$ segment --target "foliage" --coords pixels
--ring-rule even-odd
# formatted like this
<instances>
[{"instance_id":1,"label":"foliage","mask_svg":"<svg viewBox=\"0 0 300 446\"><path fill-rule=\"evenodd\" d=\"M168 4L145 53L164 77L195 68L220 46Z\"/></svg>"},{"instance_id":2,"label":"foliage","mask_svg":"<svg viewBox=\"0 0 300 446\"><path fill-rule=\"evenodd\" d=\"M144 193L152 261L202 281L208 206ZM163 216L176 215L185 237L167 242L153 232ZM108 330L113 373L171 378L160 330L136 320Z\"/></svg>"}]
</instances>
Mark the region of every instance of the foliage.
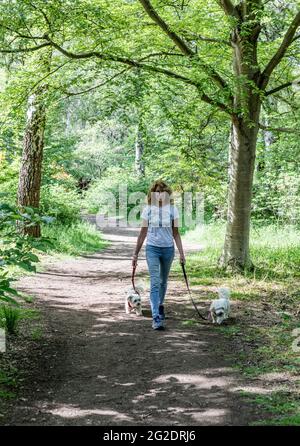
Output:
<instances>
[{"instance_id":1,"label":"foliage","mask_svg":"<svg viewBox=\"0 0 300 446\"><path fill-rule=\"evenodd\" d=\"M70 189L62 184L51 184L42 186L41 204L40 208L42 213L54 218L56 221L67 225L78 220L80 211L81 203L80 197L78 193L74 190Z\"/></svg>"},{"instance_id":2,"label":"foliage","mask_svg":"<svg viewBox=\"0 0 300 446\"><path fill-rule=\"evenodd\" d=\"M44 250L46 245L50 242L47 238L35 239L23 234L22 228L44 223L44 224L52 222L51 217L42 216L36 212L33 208L26 207L21 210L14 206L4 203L0 204L0 232L1 236L0 247L0 300L12 303L17 303L13 298L19 295L17 291L11 285L13 278L9 276L8 267L12 266L16 266L27 271L36 271L35 263L39 261L38 256L31 251L36 250Z\"/></svg>"},{"instance_id":3,"label":"foliage","mask_svg":"<svg viewBox=\"0 0 300 446\"><path fill-rule=\"evenodd\" d=\"M127 171L118 167L110 167L103 178L92 183L88 191L86 192L84 202L89 212L95 213L99 211L105 213L109 211L113 212L114 208L119 209L119 191L123 189L126 191L129 199L130 194L136 192L142 194L137 197L137 202L148 192L149 182L146 178L137 176L133 170ZM129 203L127 209L128 211L137 204L136 203ZM142 204L144 204L144 200L142 200Z\"/></svg>"},{"instance_id":4,"label":"foliage","mask_svg":"<svg viewBox=\"0 0 300 446\"><path fill-rule=\"evenodd\" d=\"M86 222L75 222L67 226L63 224L48 225L43 228L44 236L50 239L52 243L47 249L46 253L54 255L57 253L72 255L79 255L85 253L89 253L97 251L107 246L107 242L102 237L101 233L96 228L96 227Z\"/></svg>"},{"instance_id":5,"label":"foliage","mask_svg":"<svg viewBox=\"0 0 300 446\"><path fill-rule=\"evenodd\" d=\"M15 334L17 329L17 325L20 318L20 311L18 307L14 307L11 305L0 305L0 326L4 327L6 329L8 334Z\"/></svg>"}]
</instances>

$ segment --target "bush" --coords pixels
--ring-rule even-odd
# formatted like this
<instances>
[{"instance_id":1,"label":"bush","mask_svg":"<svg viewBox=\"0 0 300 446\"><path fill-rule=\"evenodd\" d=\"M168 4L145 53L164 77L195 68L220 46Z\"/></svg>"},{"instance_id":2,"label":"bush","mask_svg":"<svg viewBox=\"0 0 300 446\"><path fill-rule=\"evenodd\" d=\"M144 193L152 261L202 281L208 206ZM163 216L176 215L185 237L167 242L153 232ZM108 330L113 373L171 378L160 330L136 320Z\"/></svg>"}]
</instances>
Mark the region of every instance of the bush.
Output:
<instances>
[{"instance_id":1,"label":"bush","mask_svg":"<svg viewBox=\"0 0 300 446\"><path fill-rule=\"evenodd\" d=\"M81 205L81 199L76 191L66 189L63 185L54 184L50 184L42 186L41 201L40 209L42 213L55 218L58 222L63 224L68 225L76 221L79 217Z\"/></svg>"},{"instance_id":2,"label":"bush","mask_svg":"<svg viewBox=\"0 0 300 446\"><path fill-rule=\"evenodd\" d=\"M19 308L11 306L12 305L1 305L0 308L0 325L4 328L6 329L7 333L11 334L15 334L17 329L18 322L20 318L20 312Z\"/></svg>"},{"instance_id":3,"label":"bush","mask_svg":"<svg viewBox=\"0 0 300 446\"><path fill-rule=\"evenodd\" d=\"M13 160L10 164L5 158L5 153L0 153L0 198L5 198L5 201L11 204L15 204L16 200L18 184L19 166L19 160Z\"/></svg>"},{"instance_id":4,"label":"bush","mask_svg":"<svg viewBox=\"0 0 300 446\"><path fill-rule=\"evenodd\" d=\"M9 267L14 266L20 267L28 271L36 271L35 263L39 261L38 257L32 252L36 249L43 250L50 241L43 237L36 239L23 234L22 228L44 223L51 223L51 218L37 214L35 209L25 207L21 212L16 206L12 206L6 203L0 203L0 232L1 236L0 243L0 300L12 303L16 303L13 297L18 296L17 291L10 285L14 278L9 275Z\"/></svg>"},{"instance_id":5,"label":"bush","mask_svg":"<svg viewBox=\"0 0 300 446\"><path fill-rule=\"evenodd\" d=\"M79 255L83 253L95 252L106 246L106 242L102 238L101 234L94 225L92 225L86 222L77 222L68 226L57 224L49 226L45 226L43 229L44 236L49 237L52 242L52 247L47 251L52 252L57 252L72 255Z\"/></svg>"},{"instance_id":6,"label":"bush","mask_svg":"<svg viewBox=\"0 0 300 446\"><path fill-rule=\"evenodd\" d=\"M115 197L117 209L119 205L119 186L123 187L127 186L127 199L131 193L136 192L147 193L150 181L144 177L140 177L133 171L127 171L118 167L110 168L106 173L105 177L102 178L93 182L88 190L85 194L84 199L84 207L87 212L96 213L100 211L104 213L109 211L110 207L108 199L108 194L112 194ZM133 204L128 203L128 213L132 207L133 208L136 204L132 203Z\"/></svg>"},{"instance_id":7,"label":"bush","mask_svg":"<svg viewBox=\"0 0 300 446\"><path fill-rule=\"evenodd\" d=\"M256 220L275 220L281 223L296 224L300 225L300 178L295 172L277 172L269 171L260 176L258 181L254 184L253 192L252 215Z\"/></svg>"}]
</instances>

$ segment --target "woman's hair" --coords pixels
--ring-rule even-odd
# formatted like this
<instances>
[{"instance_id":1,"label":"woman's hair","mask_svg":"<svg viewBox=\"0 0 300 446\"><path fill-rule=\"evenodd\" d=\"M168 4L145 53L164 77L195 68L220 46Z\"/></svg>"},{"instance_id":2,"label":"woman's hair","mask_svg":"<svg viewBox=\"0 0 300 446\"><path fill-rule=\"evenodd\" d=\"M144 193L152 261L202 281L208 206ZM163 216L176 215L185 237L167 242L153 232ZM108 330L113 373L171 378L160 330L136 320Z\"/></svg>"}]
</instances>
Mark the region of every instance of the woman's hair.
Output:
<instances>
[{"instance_id":1,"label":"woman's hair","mask_svg":"<svg viewBox=\"0 0 300 446\"><path fill-rule=\"evenodd\" d=\"M171 187L167 185L164 181L159 179L154 182L149 189L147 196L148 205L149 204L151 204L151 193L155 192L157 188L160 189L161 192L167 192L169 196L170 204L174 204L174 200L172 197L173 192L172 191Z\"/></svg>"}]
</instances>

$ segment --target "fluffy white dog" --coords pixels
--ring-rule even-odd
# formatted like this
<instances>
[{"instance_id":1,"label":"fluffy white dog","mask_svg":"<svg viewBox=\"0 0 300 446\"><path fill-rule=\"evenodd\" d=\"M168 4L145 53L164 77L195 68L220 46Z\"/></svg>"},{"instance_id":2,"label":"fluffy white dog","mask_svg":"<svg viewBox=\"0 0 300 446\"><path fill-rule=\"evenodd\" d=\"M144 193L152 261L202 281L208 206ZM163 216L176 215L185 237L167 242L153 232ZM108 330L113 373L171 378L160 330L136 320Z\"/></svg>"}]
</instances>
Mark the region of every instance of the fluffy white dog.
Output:
<instances>
[{"instance_id":1,"label":"fluffy white dog","mask_svg":"<svg viewBox=\"0 0 300 446\"><path fill-rule=\"evenodd\" d=\"M125 303L125 308L126 314L130 314L134 310L136 314L140 316L142 315L142 309L141 296L137 293L136 292L133 287L131 287L126 290ZM138 292L141 293L144 291L143 287L140 285L138 285L135 287Z\"/></svg>"},{"instance_id":2,"label":"fluffy white dog","mask_svg":"<svg viewBox=\"0 0 300 446\"><path fill-rule=\"evenodd\" d=\"M220 288L218 289L219 299L214 300L211 304L209 311L209 317L213 323L222 324L224 320L228 318L229 317L230 309L230 303L229 299L230 295L230 290L227 288Z\"/></svg>"}]
</instances>

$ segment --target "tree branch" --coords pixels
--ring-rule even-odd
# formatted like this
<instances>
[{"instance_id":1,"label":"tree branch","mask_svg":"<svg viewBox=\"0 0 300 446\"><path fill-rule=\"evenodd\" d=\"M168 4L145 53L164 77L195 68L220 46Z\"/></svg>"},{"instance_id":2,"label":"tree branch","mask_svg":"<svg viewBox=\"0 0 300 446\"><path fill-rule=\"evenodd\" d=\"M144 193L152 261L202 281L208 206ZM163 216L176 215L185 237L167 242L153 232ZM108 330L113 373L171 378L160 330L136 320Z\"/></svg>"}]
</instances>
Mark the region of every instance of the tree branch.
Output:
<instances>
[{"instance_id":1,"label":"tree branch","mask_svg":"<svg viewBox=\"0 0 300 446\"><path fill-rule=\"evenodd\" d=\"M293 41L297 29L300 25L300 10L296 15L289 27L284 37L280 46L263 71L261 77L262 81L261 82L261 88L264 89L267 85L270 77L273 71L280 62L284 56L288 48Z\"/></svg>"},{"instance_id":2,"label":"tree branch","mask_svg":"<svg viewBox=\"0 0 300 446\"><path fill-rule=\"evenodd\" d=\"M139 61L134 61L130 59L117 56L108 55L102 54L96 51L85 53L78 53L76 54L66 50L51 40L46 34L45 37L53 46L55 48L67 57L74 59L84 59L94 57L104 60L112 61L122 63L132 67L138 68L138 67L151 72L155 72L163 74L173 78L184 82L197 88L201 95L201 99L211 105L217 106L220 109L231 115L231 111L229 107L225 104L221 102L215 100L203 92L201 84L186 77L168 70L153 66L144 64Z\"/></svg>"},{"instance_id":3,"label":"tree branch","mask_svg":"<svg viewBox=\"0 0 300 446\"><path fill-rule=\"evenodd\" d=\"M184 41L184 40L171 30L168 25L158 14L154 9L152 5L149 0L139 0L148 15L171 39L180 49L186 56L193 57L199 57L196 53L192 51L189 47ZM214 69L214 68L208 65L204 62L200 60L201 64L209 73L216 83L223 88L227 88L227 84L225 81Z\"/></svg>"},{"instance_id":4,"label":"tree branch","mask_svg":"<svg viewBox=\"0 0 300 446\"><path fill-rule=\"evenodd\" d=\"M111 82L115 78L120 76L131 69L131 67L129 67L124 69L112 76L107 79L103 82L87 89L76 92L63 91L67 94L67 97L81 95L87 93L103 86ZM145 59L150 56L157 55L161 54L159 53L155 54L152 54L148 56L146 56L142 59ZM183 55L181 54L180 54L181 56Z\"/></svg>"},{"instance_id":5,"label":"tree branch","mask_svg":"<svg viewBox=\"0 0 300 446\"><path fill-rule=\"evenodd\" d=\"M287 133L293 133L300 134L300 129L298 128L287 128L283 127L275 128L263 125L264 124L259 123L259 128L266 131L280 132Z\"/></svg>"},{"instance_id":6,"label":"tree branch","mask_svg":"<svg viewBox=\"0 0 300 446\"><path fill-rule=\"evenodd\" d=\"M51 23L46 14L43 10L42 8L38 7L31 2L29 2L30 6L34 9L41 13L43 15L44 19L50 30L51 30Z\"/></svg>"},{"instance_id":7,"label":"tree branch","mask_svg":"<svg viewBox=\"0 0 300 446\"><path fill-rule=\"evenodd\" d=\"M290 81L283 84L274 88L275 89L270 90L265 92L265 96L268 96L273 94L277 92L294 84L295 85L300 85L300 80L299 80Z\"/></svg>"},{"instance_id":8,"label":"tree branch","mask_svg":"<svg viewBox=\"0 0 300 446\"><path fill-rule=\"evenodd\" d=\"M238 19L240 18L237 10L230 0L217 0L218 3L222 8L226 14L226 15L234 17Z\"/></svg>"},{"instance_id":9,"label":"tree branch","mask_svg":"<svg viewBox=\"0 0 300 446\"><path fill-rule=\"evenodd\" d=\"M158 14L154 9L152 5L149 0L139 0L140 2L151 19L166 33L180 49L185 55L190 56L194 56L195 54L181 38L175 33L171 30L167 24Z\"/></svg>"},{"instance_id":10,"label":"tree branch","mask_svg":"<svg viewBox=\"0 0 300 446\"><path fill-rule=\"evenodd\" d=\"M77 92L73 92L65 91L65 92L67 95L67 97L80 95L83 94L87 93L101 87L105 85L111 81L115 78L121 75L131 69L132 68L126 68L122 70L109 78L105 81L92 87L88 88L88 89Z\"/></svg>"},{"instance_id":11,"label":"tree branch","mask_svg":"<svg viewBox=\"0 0 300 446\"><path fill-rule=\"evenodd\" d=\"M50 45L56 49L66 57L77 60L95 57L104 60L125 64L132 68L140 68L152 72L160 73L172 78L182 81L197 88L201 99L209 104L217 107L231 116L231 110L227 105L208 96L203 90L200 84L193 80L169 70L141 63L141 61L136 61L126 58L100 53L97 51L93 51L82 53L74 53L65 49L51 40L48 34L36 38L40 39L44 39L48 41L34 47L14 49L8 50L4 49L0 49L0 53L20 53L34 51L38 50L44 47L50 46ZM142 60L154 55L158 55L160 53L155 53L145 56ZM165 53L165 55L179 55L176 53ZM27 36L25 38L31 38L33 37Z\"/></svg>"},{"instance_id":12,"label":"tree branch","mask_svg":"<svg viewBox=\"0 0 300 446\"><path fill-rule=\"evenodd\" d=\"M24 48L10 49L0 49L0 53L7 53L5 54L12 53L21 53L35 51L48 46L52 46L50 42L46 42L46 43L41 44L34 47Z\"/></svg>"},{"instance_id":13,"label":"tree branch","mask_svg":"<svg viewBox=\"0 0 300 446\"><path fill-rule=\"evenodd\" d=\"M186 37L187 39L194 40L198 40L202 41L215 43L224 44L231 47L231 43L230 41L222 40L224 39L213 38L202 36L196 33L188 31L182 31L182 32Z\"/></svg>"}]
</instances>

